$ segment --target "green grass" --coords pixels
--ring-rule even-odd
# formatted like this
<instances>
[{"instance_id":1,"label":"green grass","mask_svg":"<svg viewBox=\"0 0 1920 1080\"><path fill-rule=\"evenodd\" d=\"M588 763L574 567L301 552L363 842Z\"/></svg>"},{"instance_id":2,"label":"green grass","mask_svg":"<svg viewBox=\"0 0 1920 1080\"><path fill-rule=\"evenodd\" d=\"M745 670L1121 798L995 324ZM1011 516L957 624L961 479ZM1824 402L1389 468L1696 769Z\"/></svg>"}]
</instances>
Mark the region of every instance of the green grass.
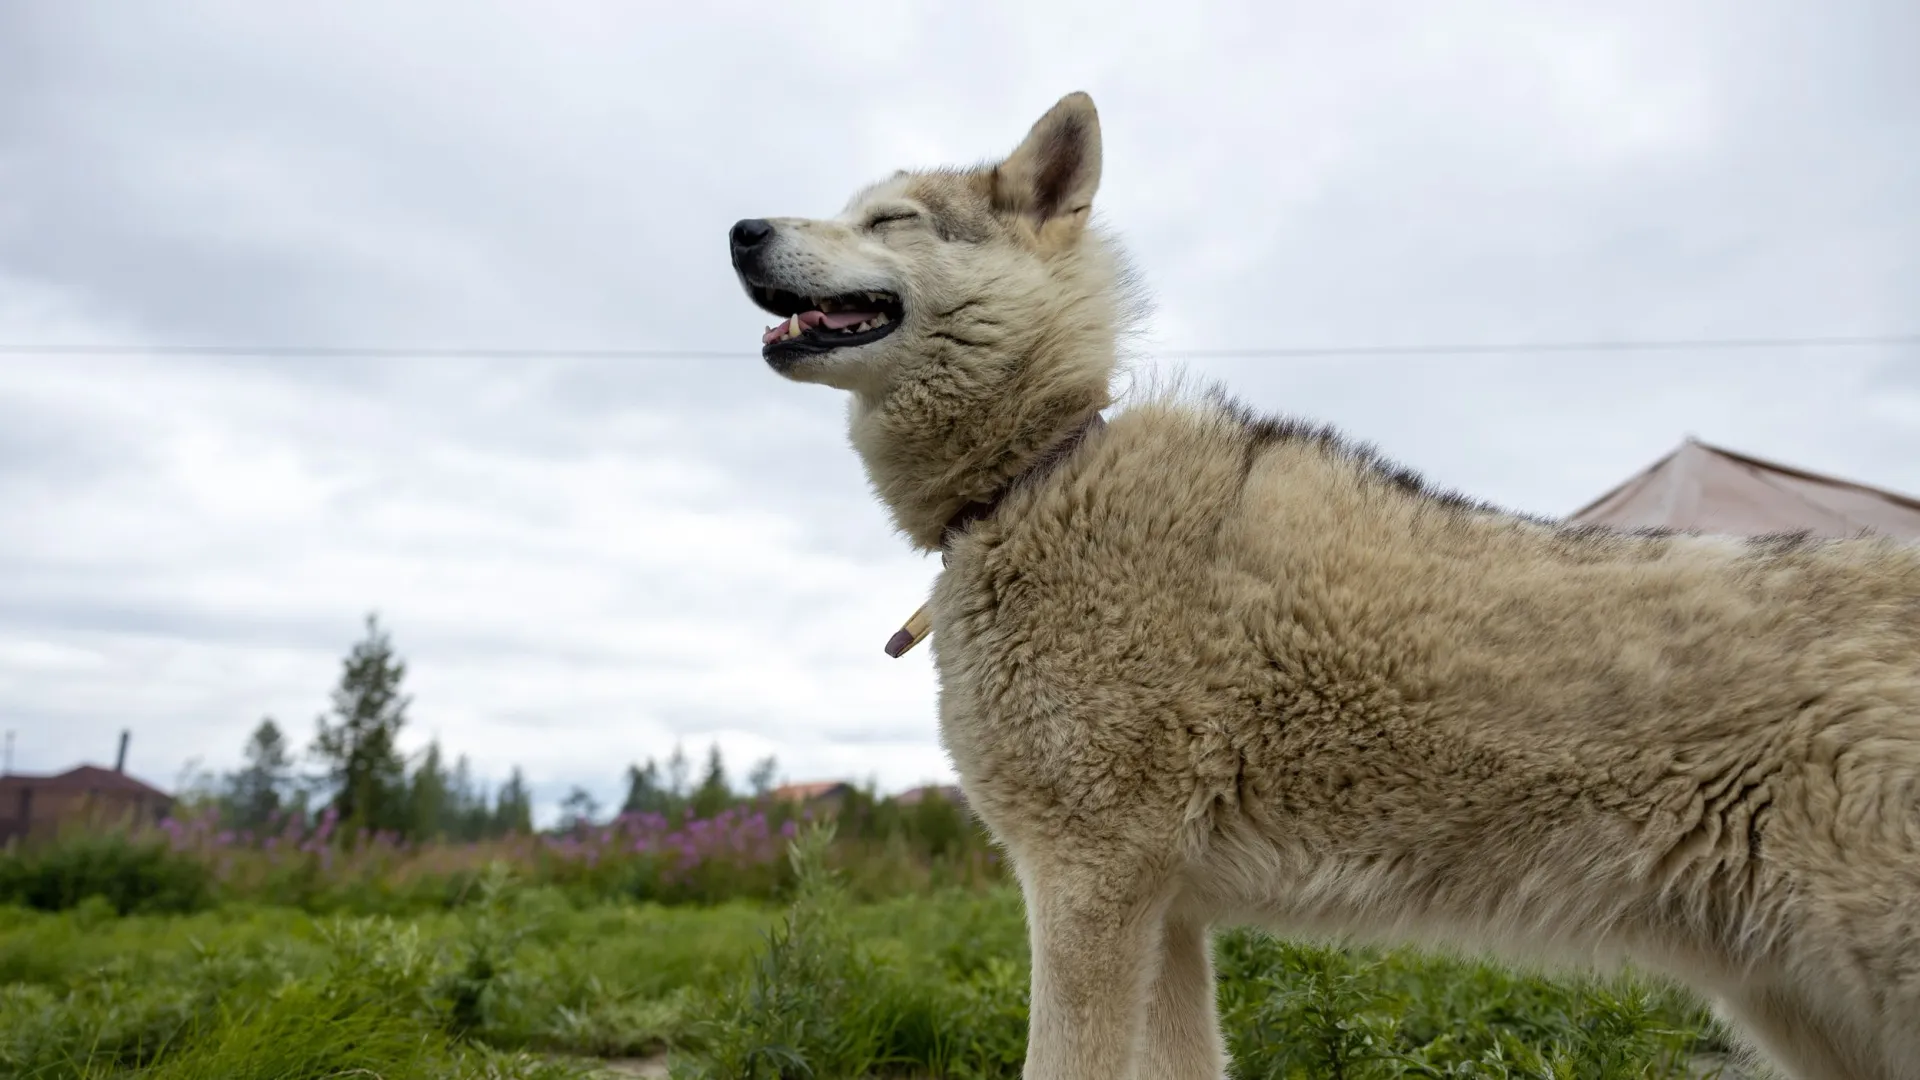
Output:
<instances>
[{"instance_id":1,"label":"green grass","mask_svg":"<svg viewBox=\"0 0 1920 1080\"><path fill-rule=\"evenodd\" d=\"M286 907L228 905L196 914L119 914L112 902L93 898L60 913L0 907L0 1076L53 1080L137 1075L190 1080L263 1077L561 1077L586 1075L580 1059L670 1050L680 1080L866 1076L1018 1077L1024 1052L1028 964L1019 896L1009 888L953 890L858 904L821 867L821 846L800 845L793 867L797 888L788 907L745 901L695 908L605 902L551 886L519 885L497 873L482 880L475 903L412 916L318 915ZM1221 1009L1240 1078L1515 1077L1592 1080L1676 1076L1691 1053L1717 1046L1704 1016L1684 995L1634 980L1554 981L1426 954L1313 948L1235 932L1217 944Z\"/></svg>"}]
</instances>

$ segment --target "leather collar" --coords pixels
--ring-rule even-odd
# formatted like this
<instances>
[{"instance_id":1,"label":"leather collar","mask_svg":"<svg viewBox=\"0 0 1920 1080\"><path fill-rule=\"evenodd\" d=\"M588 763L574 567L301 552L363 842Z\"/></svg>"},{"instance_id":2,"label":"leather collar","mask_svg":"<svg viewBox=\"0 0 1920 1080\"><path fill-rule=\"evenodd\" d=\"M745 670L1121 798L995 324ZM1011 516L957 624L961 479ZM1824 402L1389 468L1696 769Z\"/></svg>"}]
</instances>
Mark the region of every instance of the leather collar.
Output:
<instances>
[{"instance_id":1,"label":"leather collar","mask_svg":"<svg viewBox=\"0 0 1920 1080\"><path fill-rule=\"evenodd\" d=\"M1027 468L986 499L967 503L954 513L943 527L941 541L943 565L952 545L971 524L991 516L1008 495L1022 485L1037 482L1068 458L1090 433L1105 426L1104 418L1095 411L1077 428L1051 447Z\"/></svg>"},{"instance_id":2,"label":"leather collar","mask_svg":"<svg viewBox=\"0 0 1920 1080\"><path fill-rule=\"evenodd\" d=\"M1037 481L1070 456L1091 432L1104 427L1106 421L1096 412L1063 439L1052 446L1033 463L988 498L968 503L955 512L943 528L941 538L942 562L946 563L952 544L972 524L991 516L1007 495L1021 485ZM897 659L924 639L932 628L927 604L923 604L888 641L885 647L886 654Z\"/></svg>"}]
</instances>

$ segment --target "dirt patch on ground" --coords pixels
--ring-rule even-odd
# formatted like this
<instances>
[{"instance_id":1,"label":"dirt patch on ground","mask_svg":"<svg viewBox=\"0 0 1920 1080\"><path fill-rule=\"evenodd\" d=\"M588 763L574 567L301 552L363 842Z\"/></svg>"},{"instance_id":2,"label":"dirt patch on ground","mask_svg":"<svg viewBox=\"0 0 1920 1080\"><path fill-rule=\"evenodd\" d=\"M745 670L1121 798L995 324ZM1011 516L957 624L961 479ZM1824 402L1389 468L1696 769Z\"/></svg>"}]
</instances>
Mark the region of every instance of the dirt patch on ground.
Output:
<instances>
[{"instance_id":1,"label":"dirt patch on ground","mask_svg":"<svg viewBox=\"0 0 1920 1080\"><path fill-rule=\"evenodd\" d=\"M647 1057L614 1059L604 1062L604 1070L612 1077L642 1077L651 1080L662 1080L669 1076L668 1058L664 1053Z\"/></svg>"},{"instance_id":2,"label":"dirt patch on ground","mask_svg":"<svg viewBox=\"0 0 1920 1080\"><path fill-rule=\"evenodd\" d=\"M578 1066L584 1065L592 1069L593 1075L609 1080L631 1080L636 1077L648 1080L665 1080L669 1075L668 1059L665 1053L640 1057L603 1059L584 1059L564 1055L559 1059Z\"/></svg>"}]
</instances>

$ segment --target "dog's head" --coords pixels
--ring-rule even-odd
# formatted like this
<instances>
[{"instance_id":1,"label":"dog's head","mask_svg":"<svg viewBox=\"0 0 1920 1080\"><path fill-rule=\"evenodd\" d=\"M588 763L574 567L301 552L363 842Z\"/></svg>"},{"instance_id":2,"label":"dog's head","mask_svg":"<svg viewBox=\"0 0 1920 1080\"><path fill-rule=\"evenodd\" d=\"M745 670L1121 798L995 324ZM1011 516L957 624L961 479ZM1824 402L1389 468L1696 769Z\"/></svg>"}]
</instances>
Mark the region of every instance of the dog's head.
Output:
<instances>
[{"instance_id":1,"label":"dog's head","mask_svg":"<svg viewBox=\"0 0 1920 1080\"><path fill-rule=\"evenodd\" d=\"M781 320L763 337L763 356L774 370L791 379L881 396L907 372L937 356L977 356L987 363L1032 353L1035 341L1079 337L1095 352L1112 350L1114 266L1089 236L1088 221L1101 172L1101 135L1091 97L1077 92L1058 101L1003 162L971 168L901 172L860 192L836 218L753 218L735 223L729 236L733 266L752 301Z\"/></svg>"}]
</instances>

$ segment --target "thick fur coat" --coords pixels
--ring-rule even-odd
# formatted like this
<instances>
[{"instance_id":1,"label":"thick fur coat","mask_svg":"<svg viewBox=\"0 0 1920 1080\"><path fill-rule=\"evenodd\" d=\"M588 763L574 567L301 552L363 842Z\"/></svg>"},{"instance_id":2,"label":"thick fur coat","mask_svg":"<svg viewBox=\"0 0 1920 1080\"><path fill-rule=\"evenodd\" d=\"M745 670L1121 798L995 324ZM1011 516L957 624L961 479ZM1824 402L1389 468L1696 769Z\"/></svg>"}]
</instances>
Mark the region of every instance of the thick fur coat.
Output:
<instances>
[{"instance_id":1,"label":"thick fur coat","mask_svg":"<svg viewBox=\"0 0 1920 1080\"><path fill-rule=\"evenodd\" d=\"M1003 162L899 175L863 191L834 219L760 219L734 228L733 260L750 295L793 325L769 331L766 358L784 376L849 391L851 437L879 497L912 545L948 554L930 603L941 734L971 805L1011 856L1025 894L1034 959L1028 1077L1050 1080L1217 1079L1226 1067L1214 1006L1207 935L1220 925L1254 923L1283 932L1490 948L1524 961L1636 962L1709 994L1766 1055L1800 1080L1920 1079L1920 550L1884 539L1825 541L1619 533L1532 520L1438 492L1327 430L1255 416L1221 397L1161 396L1121 410L1043 476L1022 474L1093 411L1106 409L1133 298L1121 263L1089 218L1101 171L1100 127L1092 101L1064 97ZM789 309L838 295L870 296L895 317L843 345ZM960 507L1006 492L994 513L950 534L945 525Z\"/></svg>"}]
</instances>

